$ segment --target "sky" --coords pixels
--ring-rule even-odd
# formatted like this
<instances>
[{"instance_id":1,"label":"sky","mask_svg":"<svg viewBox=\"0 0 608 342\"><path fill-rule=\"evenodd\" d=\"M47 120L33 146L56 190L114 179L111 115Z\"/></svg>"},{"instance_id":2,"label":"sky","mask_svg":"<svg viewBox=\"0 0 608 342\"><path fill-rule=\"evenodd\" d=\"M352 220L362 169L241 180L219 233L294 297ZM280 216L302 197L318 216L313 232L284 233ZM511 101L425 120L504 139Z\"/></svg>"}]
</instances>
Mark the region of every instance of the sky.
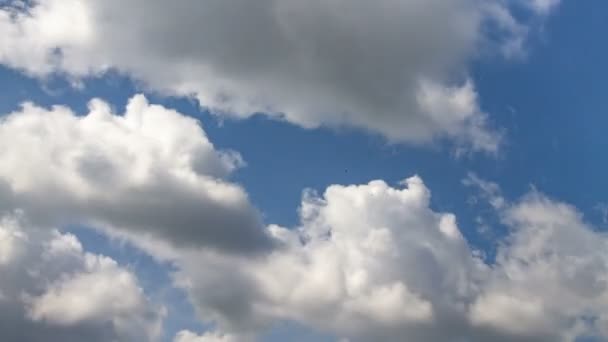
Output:
<instances>
[{"instance_id":1,"label":"sky","mask_svg":"<svg viewBox=\"0 0 608 342\"><path fill-rule=\"evenodd\" d=\"M608 76L608 49L601 36L608 31L608 4L598 0L377 0L314 0L202 1L0 0L0 245L0 339L4 341L159 341L166 342L315 341L608 341L608 161L604 160L608 122L604 81Z\"/></svg>"}]
</instances>

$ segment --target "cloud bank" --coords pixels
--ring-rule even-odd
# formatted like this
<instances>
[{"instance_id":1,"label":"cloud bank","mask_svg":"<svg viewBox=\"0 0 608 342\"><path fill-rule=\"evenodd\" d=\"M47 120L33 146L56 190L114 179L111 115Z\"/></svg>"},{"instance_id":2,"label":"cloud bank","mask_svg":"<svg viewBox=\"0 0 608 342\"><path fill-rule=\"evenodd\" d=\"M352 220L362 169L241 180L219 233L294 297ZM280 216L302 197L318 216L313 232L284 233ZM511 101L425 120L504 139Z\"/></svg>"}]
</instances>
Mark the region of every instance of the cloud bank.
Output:
<instances>
[{"instance_id":1,"label":"cloud bank","mask_svg":"<svg viewBox=\"0 0 608 342\"><path fill-rule=\"evenodd\" d=\"M385 136L390 142L425 143L438 139L448 138L469 149L496 152L501 137L488 126L486 114L480 109L474 84L468 73L468 63L479 56L479 51L491 51L489 55L517 55L524 49L529 26L512 15L514 7L530 12L532 17L544 17L558 2L544 0L507 2L499 0L383 0L371 2L363 0L315 1L284 0L192 1L176 3L161 1L135 0L127 2L115 0L38 0L34 5L14 0L0 9L0 63L41 78L58 72L75 79L100 75L109 70L115 70L131 76L149 88L163 93L197 97L202 105L221 115L244 117L260 112L305 127L353 127Z\"/></svg>"},{"instance_id":2,"label":"cloud bank","mask_svg":"<svg viewBox=\"0 0 608 342\"><path fill-rule=\"evenodd\" d=\"M99 100L92 101L88 115L78 116L64 106L45 109L30 104L0 120L0 195L4 219L0 225L0 313L8 338L36 340L48 335L65 341L74 336L90 336L90 340L154 340L163 311L149 304L133 275L110 259L85 252L73 235L59 233L51 227L68 223L98 224L123 233L135 243L150 239L171 246L175 285L185 289L202 320L216 323L219 330L201 335L186 330L176 336L176 341L248 341L278 321L290 321L354 341L389 340L428 341L573 341L580 337L608 339L607 236L585 222L578 210L534 191L513 203L503 198L497 185L472 176L466 183L480 188L509 232L500 242L495 261L488 261L466 241L453 214L437 212L430 207L431 193L419 176L409 178L399 187L380 180L358 185L331 185L321 194L306 190L300 210L299 227L263 226L242 189L224 178L243 161L235 152L220 151L213 147L196 121L135 96L120 116ZM148 244L148 251L165 255ZM251 251L265 251L250 258ZM23 218L15 217L18 208Z\"/></svg>"},{"instance_id":3,"label":"cloud bank","mask_svg":"<svg viewBox=\"0 0 608 342\"><path fill-rule=\"evenodd\" d=\"M607 251L608 237L585 223L575 208L533 192L514 203L505 203L496 212L510 231L500 242L496 261L489 262L463 238L453 214L435 212L429 207L430 193L418 176L407 179L405 188L394 188L379 180L362 185L330 186L322 196L311 193L305 194L301 209L301 225L293 230L269 225L268 230L288 247L260 260L242 260L211 253L196 256L185 253L179 263L181 270L176 276L177 284L186 288L203 318L217 322L222 330L232 335L210 334L199 337L204 342L213 336L246 340L250 333L263 330L278 321L289 320L354 341L574 341L580 337L608 339L606 320L608 313ZM183 332L180 338L196 340L192 332Z\"/></svg>"}]
</instances>

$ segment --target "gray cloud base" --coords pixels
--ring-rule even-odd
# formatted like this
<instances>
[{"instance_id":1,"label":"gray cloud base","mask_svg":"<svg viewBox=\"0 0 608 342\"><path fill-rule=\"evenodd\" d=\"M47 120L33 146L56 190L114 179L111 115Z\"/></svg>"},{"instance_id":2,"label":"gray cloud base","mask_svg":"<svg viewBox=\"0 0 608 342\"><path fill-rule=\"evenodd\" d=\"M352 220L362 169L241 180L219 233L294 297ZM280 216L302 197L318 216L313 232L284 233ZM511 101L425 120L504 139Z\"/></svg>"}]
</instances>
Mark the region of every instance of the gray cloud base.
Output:
<instances>
[{"instance_id":1,"label":"gray cloud base","mask_svg":"<svg viewBox=\"0 0 608 342\"><path fill-rule=\"evenodd\" d=\"M455 0L383 0L371 2L363 0L315 1L284 0L190 1L186 2L94 0L42 0L27 11L0 9L0 28L5 43L0 46L0 63L43 77L56 72L75 78L100 75L109 70L116 70L132 76L150 88L163 93L193 96L215 113L235 117L246 117L259 112L309 128L321 126L357 128L385 136L390 142L425 143L446 137L468 149L496 152L501 136L488 127L487 116L479 107L474 84L468 75L468 63L479 55L478 50L500 51L507 55L518 55L523 50L528 28L511 15L512 6L520 4L544 14L551 6L543 1L524 1L507 4L503 1ZM486 32L495 30L500 34L490 35Z\"/></svg>"}]
</instances>

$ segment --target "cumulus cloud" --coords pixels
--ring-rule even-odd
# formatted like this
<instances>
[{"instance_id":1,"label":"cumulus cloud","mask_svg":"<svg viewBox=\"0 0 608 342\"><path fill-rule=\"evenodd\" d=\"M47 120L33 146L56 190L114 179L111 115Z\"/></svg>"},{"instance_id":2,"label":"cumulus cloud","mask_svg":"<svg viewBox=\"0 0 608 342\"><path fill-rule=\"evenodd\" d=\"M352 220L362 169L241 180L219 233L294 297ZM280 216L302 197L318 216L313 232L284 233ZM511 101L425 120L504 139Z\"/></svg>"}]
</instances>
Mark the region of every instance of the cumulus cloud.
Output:
<instances>
[{"instance_id":1,"label":"cumulus cloud","mask_svg":"<svg viewBox=\"0 0 608 342\"><path fill-rule=\"evenodd\" d=\"M479 187L510 233L500 241L496 259L489 261L467 243L453 214L437 212L430 207L431 194L419 176L411 177L397 188L379 180L360 185L331 185L321 194L306 190L300 210L300 226L289 228L273 225L263 228L244 191L224 178L243 162L237 153L215 150L196 121L161 106L150 105L143 96L135 96L122 115L113 114L109 107L98 99L91 102L88 115L78 116L63 106L46 109L29 104L0 120L0 196L5 218L0 225L0 327L8 340L39 340L45 337L66 341L84 336L89 340L152 340L158 336L162 310L150 306L133 275L110 259L85 252L75 237L42 227L73 222L93 223L129 234L136 241L167 241L173 250L175 285L185 289L202 319L216 323L220 331L200 335L186 330L175 336L176 341L245 341L278 321L290 321L354 341L387 340L434 341L574 341L579 336L608 339L608 237L587 224L577 210L534 191L513 204L502 196L499 186L471 174L464 184ZM27 214L28 226L11 215L17 207ZM241 252L264 249L256 258L243 258Z\"/></svg>"},{"instance_id":2,"label":"cumulus cloud","mask_svg":"<svg viewBox=\"0 0 608 342\"><path fill-rule=\"evenodd\" d=\"M577 210L566 204L553 201L535 191L503 212L503 220L513 230L499 249L495 269L479 297L471 309L472 322L476 325L489 326L518 335L528 336L530 340L543 336L549 340L573 341L578 337L608 339L608 280L606 276L608 265L608 236L585 223Z\"/></svg>"},{"instance_id":3,"label":"cumulus cloud","mask_svg":"<svg viewBox=\"0 0 608 342\"><path fill-rule=\"evenodd\" d=\"M39 229L27 224L20 214L2 216L0 220L0 247L2 252L0 262L0 329L4 341L152 341L159 340L164 309L152 304L145 296L134 274L107 257L86 252L75 236L48 229Z\"/></svg>"},{"instance_id":4,"label":"cumulus cloud","mask_svg":"<svg viewBox=\"0 0 608 342\"><path fill-rule=\"evenodd\" d=\"M409 341L443 340L452 333L462 332L466 325L466 304L474 299L486 266L470 249L458 229L453 215L433 212L429 207L430 193L418 176L407 180L405 189L392 188L381 180L362 185L328 187L322 197L310 192L305 195L301 209L302 225L295 230L271 225L268 230L287 246L264 259L251 262L210 254L197 258L189 254L179 261L182 272L177 276L178 284L187 288L204 318L213 319L227 330L241 332L262 329L276 320L292 320L346 337L368 340L394 340L398 336ZM197 266L205 272L197 272L194 260L204 260Z\"/></svg>"},{"instance_id":5,"label":"cumulus cloud","mask_svg":"<svg viewBox=\"0 0 608 342\"><path fill-rule=\"evenodd\" d=\"M361 185L331 186L320 196L309 191L305 194L301 208L301 226L291 229L271 225L267 229L286 246L263 259L245 260L209 252L197 255L186 253L177 263L181 269L176 275L177 284L187 289L201 316L218 324L221 330L234 334L209 333L201 337L189 332L182 332L182 338L215 338L259 331L280 320L289 320L354 341L387 340L434 341L573 341L578 337L608 338L606 319L608 313L607 250L608 237L586 224L576 209L534 192L514 203L506 202L496 208L498 216L509 229L509 234L501 242L496 260L488 261L469 245L460 232L454 214L436 212L429 208L430 193L418 176L407 179L405 188L394 188L379 180Z\"/></svg>"},{"instance_id":6,"label":"cumulus cloud","mask_svg":"<svg viewBox=\"0 0 608 342\"><path fill-rule=\"evenodd\" d=\"M519 2L464 0L367 1L363 0L315 1L284 0L194 1L180 3L140 0L126 2L115 0L39 0L32 6L14 0L0 9L0 63L40 77L59 72L75 78L100 75L109 70L117 70L133 77L154 90L172 94L194 96L215 113L244 117L260 112L306 127L329 126L350 126L380 134L395 142L425 143L434 139L447 137L474 150L495 151L501 138L488 127L486 115L479 107L474 85L468 76L467 65L481 50L517 51L522 49L528 32L526 24L518 22L511 14L513 5L538 13L549 11L557 1L540 0Z\"/></svg>"},{"instance_id":7,"label":"cumulus cloud","mask_svg":"<svg viewBox=\"0 0 608 342\"><path fill-rule=\"evenodd\" d=\"M87 115L78 116L67 108L58 106L47 110L27 103L19 111L0 118L0 209L9 212L17 208L25 210L31 220L38 225L90 224L143 238L157 238L176 246L218 248L241 253L256 252L271 247L271 241L264 231L257 211L251 206L244 189L224 179L228 174L243 163L239 154L231 151L219 151L211 144L197 121L161 106L149 104L144 96L138 95L131 98L123 115L114 114L108 105L100 100L91 100Z\"/></svg>"}]
</instances>

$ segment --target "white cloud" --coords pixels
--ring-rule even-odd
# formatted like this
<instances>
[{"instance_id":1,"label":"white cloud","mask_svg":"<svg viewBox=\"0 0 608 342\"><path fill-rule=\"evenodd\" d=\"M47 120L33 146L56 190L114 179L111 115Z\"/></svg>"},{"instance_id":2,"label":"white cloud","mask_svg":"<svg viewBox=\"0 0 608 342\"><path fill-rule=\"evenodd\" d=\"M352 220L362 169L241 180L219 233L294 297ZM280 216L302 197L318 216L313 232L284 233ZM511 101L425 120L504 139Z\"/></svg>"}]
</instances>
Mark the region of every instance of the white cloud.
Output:
<instances>
[{"instance_id":1,"label":"white cloud","mask_svg":"<svg viewBox=\"0 0 608 342\"><path fill-rule=\"evenodd\" d=\"M51 284L45 293L38 297L30 298L30 309L29 314L33 320L45 320L57 324L68 325L91 319L95 320L114 315L120 316L131 311L133 307L140 306L142 300L141 291L136 285L136 278L130 273L117 267L116 263L110 259L96 256L86 255L84 259L85 273L78 274L63 278L58 282Z\"/></svg>"},{"instance_id":2,"label":"white cloud","mask_svg":"<svg viewBox=\"0 0 608 342\"><path fill-rule=\"evenodd\" d=\"M110 258L85 252L75 236L45 229L41 230L27 225L21 215L2 216L0 223L0 236L18 237L13 239L2 239L2 251L7 247L14 252L10 259L4 258L0 266L0 294L0 329L3 341L132 341L137 340L155 341L160 338L163 309L155 306L145 297L134 275Z\"/></svg>"},{"instance_id":3,"label":"white cloud","mask_svg":"<svg viewBox=\"0 0 608 342\"><path fill-rule=\"evenodd\" d=\"M362 0L316 1L283 0L186 2L178 4L159 1L135 0L127 2L114 0L40 0L25 11L7 7L0 10L0 62L40 77L56 72L65 73L72 77L95 76L112 69L131 75L153 89L171 94L192 95L215 112L244 118L259 111L305 127L330 126L350 126L381 134L395 142L424 143L439 137L447 137L474 150L496 151L500 137L488 128L485 115L479 108L474 85L467 77L467 63L488 47L515 53L523 48L528 31L525 23L516 22L504 1L453 0L367 1ZM523 7L547 12L555 1L526 1ZM500 31L499 35L485 34L492 30ZM489 37L501 36L496 42Z\"/></svg>"},{"instance_id":4,"label":"white cloud","mask_svg":"<svg viewBox=\"0 0 608 342\"><path fill-rule=\"evenodd\" d=\"M608 339L608 277L608 237L587 225L575 208L549 199L539 193L532 193L514 203L505 202L495 208L510 232L500 243L496 261L490 263L469 246L460 232L453 214L435 212L429 208L430 193L419 177L411 177L404 189L392 188L382 181L374 181L364 185L330 186L322 196L307 192L301 207L301 226L294 230L269 225L268 230L287 246L263 258L246 260L209 252L201 254L184 253L177 263L181 269L176 276L177 284L186 288L203 319L218 322L220 330L235 333L261 331L276 321L290 320L317 330L346 337L353 341L385 340L438 341L572 341L581 336ZM501 191L491 186L493 195Z\"/></svg>"},{"instance_id":5,"label":"white cloud","mask_svg":"<svg viewBox=\"0 0 608 342\"><path fill-rule=\"evenodd\" d=\"M176 342L238 342L249 341L249 338L228 334L224 334L213 332L207 332L202 335L198 335L190 331L185 330L179 332L175 337L173 341Z\"/></svg>"},{"instance_id":6,"label":"white cloud","mask_svg":"<svg viewBox=\"0 0 608 342\"><path fill-rule=\"evenodd\" d=\"M606 275L608 268L608 235L596 231L582 220L582 216L571 206L553 201L540 194L533 192L503 213L504 219L513 231L499 251L495 269L482 294L471 310L473 323L491 326L508 331L533 336L545 335L555 340L573 341L578 334L584 333L608 339L606 326L608 311L608 279Z\"/></svg>"},{"instance_id":7,"label":"white cloud","mask_svg":"<svg viewBox=\"0 0 608 342\"><path fill-rule=\"evenodd\" d=\"M499 210L504 208L507 203L505 199L502 195L502 192L498 184L493 182L482 179L474 173L469 173L466 178L462 180L463 185L470 187L477 187L480 191L480 196L492 206L495 210Z\"/></svg>"},{"instance_id":8,"label":"white cloud","mask_svg":"<svg viewBox=\"0 0 608 342\"><path fill-rule=\"evenodd\" d=\"M202 319L215 322L221 331L198 335L184 330L175 339L241 341L279 321L287 320L353 340L570 341L581 335L608 338L608 245L608 238L585 223L576 209L533 192L514 204L503 198L499 186L471 175L465 183L478 186L511 231L500 244L495 262L489 263L467 244L452 214L434 212L430 207L430 192L419 177L408 178L405 188L392 187L382 181L350 186L331 185L321 196L307 190L301 205L301 226L292 229L271 225L263 229L243 190L223 178L242 162L235 152L217 152L195 120L135 96L123 115L114 115L103 101L92 101L88 115L79 117L63 106L45 110L30 104L0 120L0 198L5 212L21 207L34 227L82 221L109 225L130 236L137 245L152 242L172 246L176 285L186 288ZM75 237L44 229L25 229L17 219L5 219L0 226L0 326L10 339L34 339L51 334L61 340L90 335L92 340L139 340L155 337L162 312L150 308L133 275L110 259L85 252ZM237 254L273 245L278 247L252 258ZM249 218L230 226L225 223L244 211ZM177 216L161 217L180 209L175 204L186 206ZM233 228L227 236L212 230ZM209 201L218 207L208 212ZM246 238L250 234L261 240Z\"/></svg>"},{"instance_id":9,"label":"white cloud","mask_svg":"<svg viewBox=\"0 0 608 342\"><path fill-rule=\"evenodd\" d=\"M531 1L526 1L529 5L530 6L539 13L545 15L547 14L556 7L558 6L561 1L562 0L533 0Z\"/></svg>"},{"instance_id":10,"label":"white cloud","mask_svg":"<svg viewBox=\"0 0 608 342\"><path fill-rule=\"evenodd\" d=\"M287 320L353 340L466 341L572 341L580 335L608 338L608 238L585 223L577 209L534 192L513 204L503 198L498 185L471 175L466 184L479 186L510 231L500 245L495 262L489 263L467 244L453 214L436 212L430 208L430 192L419 177L408 178L403 189L378 181L351 186L332 185L321 195L306 191L302 204L300 226L292 229L271 225L263 230L243 190L222 178L241 162L237 154L217 151L194 120L162 107L149 104L139 95L131 100L124 115L114 115L102 101L92 101L89 114L80 117L63 107L45 109L30 105L0 120L0 198L5 212L22 207L35 227L83 221L107 224L129 235L135 243L168 242L174 252L175 284L186 289L202 319L216 322L220 330L199 335L184 330L175 339L241 341L279 321ZM90 335L90 340L146 340L158 335L161 312L150 307L132 274L108 258L84 252L76 238L47 229L27 229L16 219L5 219L0 226L0 328L9 340L36 340L48 335L63 341ZM230 226L223 222L244 210L255 218ZM273 245L277 247L251 258L234 251L249 251ZM178 210L175 204L185 205L188 220L180 221L183 216L158 217ZM253 234L264 244L252 246L247 234ZM204 211L210 201L223 210ZM236 229L224 236L210 229ZM221 240L225 236L239 240Z\"/></svg>"},{"instance_id":11,"label":"white cloud","mask_svg":"<svg viewBox=\"0 0 608 342\"><path fill-rule=\"evenodd\" d=\"M286 247L261 260L248 261L229 259L213 254L195 257L187 254L178 264L184 269L177 279L189 289L204 318L217 320L223 328L235 331L264 328L274 320L292 320L322 330L349 337L370 340L391 340L400 335L408 341L439 340L465 330L467 304L475 298L478 285L488 268L471 251L458 229L453 215L436 213L429 209L430 194L418 176L407 180L407 189L395 189L380 180L358 186L330 186L322 197L310 193L306 195L301 208L302 226L295 231L275 226L268 227L274 236L285 243Z\"/></svg>"},{"instance_id":12,"label":"white cloud","mask_svg":"<svg viewBox=\"0 0 608 342\"><path fill-rule=\"evenodd\" d=\"M136 236L139 240L156 238L167 241L176 246L221 248L241 253L258 251L270 247L271 241L265 234L257 212L250 204L246 194L242 188L223 179L234 169L243 163L239 155L231 151L217 151L207 138L197 121L161 106L149 104L143 96L137 95L130 100L123 115L113 114L108 105L100 100L91 100L88 115L78 116L66 107L41 108L26 103L21 110L0 118L0 209L9 212L17 208L24 210L32 221L42 226L82 223L110 228L123 234Z\"/></svg>"}]
</instances>

